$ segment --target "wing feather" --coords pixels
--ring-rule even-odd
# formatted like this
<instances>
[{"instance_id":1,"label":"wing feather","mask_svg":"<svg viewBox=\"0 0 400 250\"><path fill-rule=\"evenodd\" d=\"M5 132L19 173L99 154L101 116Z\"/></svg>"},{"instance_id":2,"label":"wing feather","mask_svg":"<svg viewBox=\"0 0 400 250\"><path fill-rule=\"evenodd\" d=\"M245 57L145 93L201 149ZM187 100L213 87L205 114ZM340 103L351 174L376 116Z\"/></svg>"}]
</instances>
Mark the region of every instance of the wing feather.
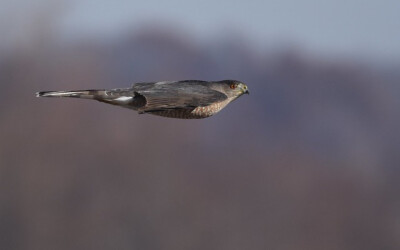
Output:
<instances>
[{"instance_id":1,"label":"wing feather","mask_svg":"<svg viewBox=\"0 0 400 250\"><path fill-rule=\"evenodd\" d=\"M211 89L207 84L207 82L199 81L180 81L178 82L169 82L147 83L141 83L133 85L133 89L138 93L146 98L146 105L142 107L139 111L144 112L148 112L173 109L192 109L199 106L207 106L213 103L225 100L227 96L221 92Z\"/></svg>"}]
</instances>

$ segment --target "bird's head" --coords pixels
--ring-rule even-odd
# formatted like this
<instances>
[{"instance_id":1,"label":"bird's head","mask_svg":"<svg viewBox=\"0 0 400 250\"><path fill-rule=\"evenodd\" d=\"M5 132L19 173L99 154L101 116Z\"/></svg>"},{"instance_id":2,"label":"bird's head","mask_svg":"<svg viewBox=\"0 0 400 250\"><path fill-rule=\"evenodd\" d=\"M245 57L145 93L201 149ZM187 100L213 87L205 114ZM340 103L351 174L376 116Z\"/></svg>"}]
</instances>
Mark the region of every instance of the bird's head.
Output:
<instances>
[{"instance_id":1,"label":"bird's head","mask_svg":"<svg viewBox=\"0 0 400 250\"><path fill-rule=\"evenodd\" d=\"M233 80L225 80L217 82L221 85L221 86L224 93L229 97L236 97L236 98L244 94L249 94L249 91L247 85L239 81Z\"/></svg>"}]
</instances>

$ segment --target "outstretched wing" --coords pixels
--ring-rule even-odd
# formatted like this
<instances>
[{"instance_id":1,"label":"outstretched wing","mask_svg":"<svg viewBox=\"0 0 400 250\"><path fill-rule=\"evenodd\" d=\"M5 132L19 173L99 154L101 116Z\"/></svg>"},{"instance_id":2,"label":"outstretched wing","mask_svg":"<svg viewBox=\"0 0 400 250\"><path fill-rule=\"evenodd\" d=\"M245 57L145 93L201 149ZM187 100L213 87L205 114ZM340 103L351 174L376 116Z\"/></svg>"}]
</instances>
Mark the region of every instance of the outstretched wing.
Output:
<instances>
[{"instance_id":1,"label":"outstretched wing","mask_svg":"<svg viewBox=\"0 0 400 250\"><path fill-rule=\"evenodd\" d=\"M200 106L205 106L228 99L226 95L208 87L206 82L198 81L181 81L179 82L168 82L148 83L136 84L132 87L136 93L145 97L146 101L146 105L137 110L140 112L150 112L174 109L193 109Z\"/></svg>"}]
</instances>

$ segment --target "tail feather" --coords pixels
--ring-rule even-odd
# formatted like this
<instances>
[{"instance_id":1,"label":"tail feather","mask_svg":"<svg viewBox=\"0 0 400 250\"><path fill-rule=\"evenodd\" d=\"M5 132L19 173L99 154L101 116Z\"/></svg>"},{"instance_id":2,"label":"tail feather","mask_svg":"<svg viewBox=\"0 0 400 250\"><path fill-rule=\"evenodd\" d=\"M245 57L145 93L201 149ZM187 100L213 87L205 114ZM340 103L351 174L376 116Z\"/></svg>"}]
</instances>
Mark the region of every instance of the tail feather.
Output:
<instances>
[{"instance_id":1,"label":"tail feather","mask_svg":"<svg viewBox=\"0 0 400 250\"><path fill-rule=\"evenodd\" d=\"M137 110L135 109L143 106L147 103L143 96L139 95L130 89L116 89L106 90L86 90L64 91L47 91L37 92L36 95L38 97L69 97L76 98L91 99L110 104L124 107Z\"/></svg>"},{"instance_id":2,"label":"tail feather","mask_svg":"<svg viewBox=\"0 0 400 250\"><path fill-rule=\"evenodd\" d=\"M36 95L38 97L70 97L77 98L92 99L96 99L103 98L107 96L105 90L78 90L74 91L47 91L37 92Z\"/></svg>"}]
</instances>

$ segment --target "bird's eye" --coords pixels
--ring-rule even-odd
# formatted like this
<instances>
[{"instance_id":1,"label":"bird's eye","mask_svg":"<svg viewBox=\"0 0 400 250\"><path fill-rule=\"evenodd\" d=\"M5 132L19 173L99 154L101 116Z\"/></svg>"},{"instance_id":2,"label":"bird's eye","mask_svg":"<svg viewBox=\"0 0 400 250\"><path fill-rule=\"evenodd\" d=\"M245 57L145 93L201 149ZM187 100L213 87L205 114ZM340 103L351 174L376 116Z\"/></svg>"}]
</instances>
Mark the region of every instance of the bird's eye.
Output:
<instances>
[{"instance_id":1,"label":"bird's eye","mask_svg":"<svg viewBox=\"0 0 400 250\"><path fill-rule=\"evenodd\" d=\"M231 84L230 87L231 89L235 89L236 87L236 85L235 84Z\"/></svg>"}]
</instances>

